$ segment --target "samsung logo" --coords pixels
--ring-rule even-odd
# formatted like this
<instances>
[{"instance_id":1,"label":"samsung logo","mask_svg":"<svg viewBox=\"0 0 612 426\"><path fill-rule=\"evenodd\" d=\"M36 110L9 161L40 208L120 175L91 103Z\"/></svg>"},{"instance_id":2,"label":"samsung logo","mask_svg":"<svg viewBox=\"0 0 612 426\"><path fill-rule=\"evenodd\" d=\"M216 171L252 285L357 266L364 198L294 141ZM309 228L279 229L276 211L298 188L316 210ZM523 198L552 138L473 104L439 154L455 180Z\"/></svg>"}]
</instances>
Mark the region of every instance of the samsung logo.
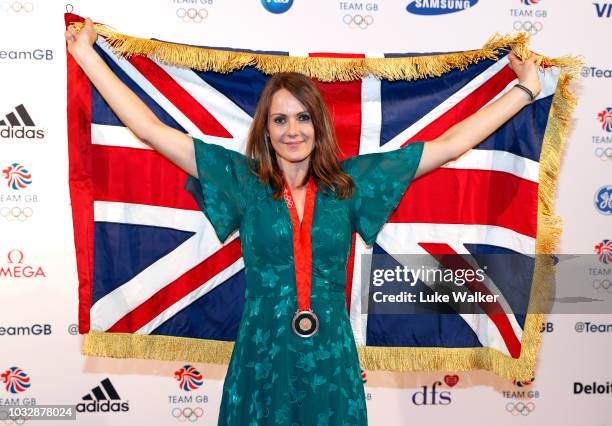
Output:
<instances>
[{"instance_id":1,"label":"samsung logo","mask_svg":"<svg viewBox=\"0 0 612 426\"><path fill-rule=\"evenodd\" d=\"M420 15L438 15L458 12L474 6L479 0L415 0L407 5L406 10L410 13Z\"/></svg>"}]
</instances>

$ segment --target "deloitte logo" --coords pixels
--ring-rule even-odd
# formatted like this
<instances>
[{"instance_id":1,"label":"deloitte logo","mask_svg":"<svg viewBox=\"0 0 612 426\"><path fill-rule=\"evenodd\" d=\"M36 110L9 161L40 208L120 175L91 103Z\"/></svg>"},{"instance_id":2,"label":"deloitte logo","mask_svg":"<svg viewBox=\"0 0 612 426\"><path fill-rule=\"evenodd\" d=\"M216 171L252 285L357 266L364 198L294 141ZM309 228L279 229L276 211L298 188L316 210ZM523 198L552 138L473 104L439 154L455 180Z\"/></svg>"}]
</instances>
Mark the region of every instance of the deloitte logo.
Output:
<instances>
[{"instance_id":1,"label":"deloitte logo","mask_svg":"<svg viewBox=\"0 0 612 426\"><path fill-rule=\"evenodd\" d=\"M6 139L21 140L40 140L45 138L45 130L37 127L30 115L23 104L15 106L14 110L6 114L4 118L0 118L0 140Z\"/></svg>"},{"instance_id":2,"label":"deloitte logo","mask_svg":"<svg viewBox=\"0 0 612 426\"><path fill-rule=\"evenodd\" d=\"M281 14L287 12L291 7L293 3L293 0L261 0L263 7L269 12L276 14Z\"/></svg>"},{"instance_id":3,"label":"deloitte logo","mask_svg":"<svg viewBox=\"0 0 612 426\"><path fill-rule=\"evenodd\" d=\"M107 378L101 381L100 385L92 389L90 393L82 397L83 402L76 405L76 411L80 413L107 412L125 412L129 411L129 401L122 401L119 395L112 384L110 380Z\"/></svg>"},{"instance_id":4,"label":"deloitte logo","mask_svg":"<svg viewBox=\"0 0 612 426\"><path fill-rule=\"evenodd\" d=\"M406 7L407 12L418 15L440 15L458 12L474 7L479 0L416 0L409 3Z\"/></svg>"},{"instance_id":5,"label":"deloitte logo","mask_svg":"<svg viewBox=\"0 0 612 426\"><path fill-rule=\"evenodd\" d=\"M586 384L581 382L573 382L573 391L574 395L578 395L582 394L587 395L608 394L612 394L612 384L609 380L604 383L600 383L594 382Z\"/></svg>"}]
</instances>

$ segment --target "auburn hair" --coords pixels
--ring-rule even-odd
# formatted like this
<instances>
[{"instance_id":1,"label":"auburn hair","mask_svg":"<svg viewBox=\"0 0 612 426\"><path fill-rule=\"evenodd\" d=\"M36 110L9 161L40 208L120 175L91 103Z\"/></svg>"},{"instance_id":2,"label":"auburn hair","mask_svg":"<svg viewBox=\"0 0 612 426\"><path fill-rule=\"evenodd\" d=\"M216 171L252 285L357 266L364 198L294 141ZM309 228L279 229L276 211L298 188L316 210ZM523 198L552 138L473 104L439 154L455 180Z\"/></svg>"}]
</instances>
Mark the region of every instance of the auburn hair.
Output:
<instances>
[{"instance_id":1,"label":"auburn hair","mask_svg":"<svg viewBox=\"0 0 612 426\"><path fill-rule=\"evenodd\" d=\"M267 135L267 125L273 96L279 89L286 89L302 103L311 117L315 135L314 148L311 154L308 172L300 186L305 185L311 176L319 188L324 193L331 192L338 198L351 198L355 185L353 179L341 169L338 159L338 145L331 117L321 94L312 81L302 74L291 72L275 73L267 82L259 98L254 117L247 140L246 154L249 159L249 167L264 185L270 185L273 190L272 198L277 199L281 197L283 189L283 174L277 162L275 151Z\"/></svg>"}]
</instances>

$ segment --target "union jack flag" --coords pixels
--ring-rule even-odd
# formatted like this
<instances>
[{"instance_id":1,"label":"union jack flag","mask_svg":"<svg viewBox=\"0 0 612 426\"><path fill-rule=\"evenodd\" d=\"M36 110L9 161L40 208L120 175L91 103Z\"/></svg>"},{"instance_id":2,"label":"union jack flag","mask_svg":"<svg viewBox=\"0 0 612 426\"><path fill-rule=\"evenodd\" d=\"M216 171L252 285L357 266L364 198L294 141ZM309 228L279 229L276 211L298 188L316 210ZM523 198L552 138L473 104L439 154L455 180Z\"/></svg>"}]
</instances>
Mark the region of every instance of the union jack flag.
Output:
<instances>
[{"instance_id":1,"label":"union jack flag","mask_svg":"<svg viewBox=\"0 0 612 426\"><path fill-rule=\"evenodd\" d=\"M188 192L182 189L187 175L144 144L120 122L75 63L69 60L69 105L70 180L80 285L79 320L81 332L127 333L202 339L232 342L235 338L244 303L245 278L237 232L222 244ZM514 253L531 260L536 252L540 155L559 74L543 68L540 72L542 91L535 102L527 106L473 150L414 182L371 248L355 235L347 269L347 304L357 345L364 348L390 347L439 352L456 348L493 349L510 360L520 360L525 342L529 290L521 300L513 296L512 280L486 280L489 290L502 296L498 303L505 313L446 314L424 316L378 315L362 314L361 255L371 253L465 254ZM414 141L434 139L454 124L498 98L518 81L508 66L507 50L501 50L498 60L482 59L463 70L453 69L440 77L408 81L387 81L368 76L357 81L318 83L333 117L343 157L396 149ZM140 55L119 59L101 36L94 47L117 76L133 90L164 123L200 139L243 153L258 96L269 77L250 65L228 74L169 66ZM376 57L399 57L411 54L383 54Z\"/></svg>"}]
</instances>

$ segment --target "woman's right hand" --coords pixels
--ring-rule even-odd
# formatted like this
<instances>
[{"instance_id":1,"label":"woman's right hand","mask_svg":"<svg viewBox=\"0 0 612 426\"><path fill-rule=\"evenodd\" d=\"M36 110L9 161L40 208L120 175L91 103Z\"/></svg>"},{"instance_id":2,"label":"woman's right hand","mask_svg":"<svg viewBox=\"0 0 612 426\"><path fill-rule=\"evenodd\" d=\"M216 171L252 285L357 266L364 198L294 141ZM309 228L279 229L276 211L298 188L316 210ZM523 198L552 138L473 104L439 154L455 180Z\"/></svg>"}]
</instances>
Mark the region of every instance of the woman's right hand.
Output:
<instances>
[{"instance_id":1,"label":"woman's right hand","mask_svg":"<svg viewBox=\"0 0 612 426\"><path fill-rule=\"evenodd\" d=\"M85 18L84 27L78 32L72 27L70 25L65 33L65 37L67 44L67 48L71 55L76 56L76 54L80 49L91 48L97 39L98 34L93 26L93 22L89 18Z\"/></svg>"},{"instance_id":2,"label":"woman's right hand","mask_svg":"<svg viewBox=\"0 0 612 426\"><path fill-rule=\"evenodd\" d=\"M69 27L65 34L68 50L75 60L122 123L131 130L133 134L192 176L198 177L195 159L194 146L192 139L186 134L162 123L143 101L122 81L116 75L93 47L98 35L91 20L87 18L83 27L78 34L74 29Z\"/></svg>"}]
</instances>

